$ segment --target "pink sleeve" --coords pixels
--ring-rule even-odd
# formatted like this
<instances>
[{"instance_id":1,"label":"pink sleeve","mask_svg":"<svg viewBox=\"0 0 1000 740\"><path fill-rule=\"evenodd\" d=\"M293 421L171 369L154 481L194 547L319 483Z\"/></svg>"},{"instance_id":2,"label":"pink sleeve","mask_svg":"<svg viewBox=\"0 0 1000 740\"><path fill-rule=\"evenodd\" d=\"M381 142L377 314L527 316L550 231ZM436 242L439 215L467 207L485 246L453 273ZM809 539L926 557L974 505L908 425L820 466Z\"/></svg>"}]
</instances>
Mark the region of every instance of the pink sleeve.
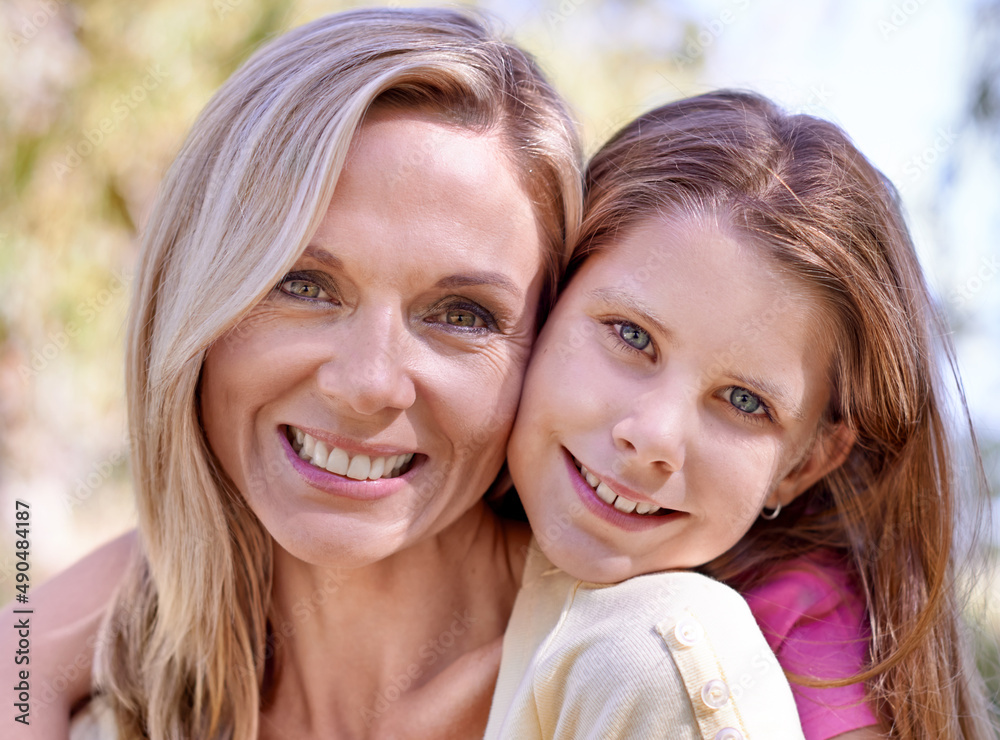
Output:
<instances>
[{"instance_id":1,"label":"pink sleeve","mask_svg":"<svg viewBox=\"0 0 1000 740\"><path fill-rule=\"evenodd\" d=\"M860 672L867 659L868 634L863 604L859 595L844 571L836 565L814 559L801 559L784 568L768 581L744 594L748 604L780 664L786 672L823 680L843 678ZM849 731L878 724L878 720L866 700L863 683L855 683L845 687L816 688L799 685L790 679L806 740L826 740Z\"/></svg>"}]
</instances>

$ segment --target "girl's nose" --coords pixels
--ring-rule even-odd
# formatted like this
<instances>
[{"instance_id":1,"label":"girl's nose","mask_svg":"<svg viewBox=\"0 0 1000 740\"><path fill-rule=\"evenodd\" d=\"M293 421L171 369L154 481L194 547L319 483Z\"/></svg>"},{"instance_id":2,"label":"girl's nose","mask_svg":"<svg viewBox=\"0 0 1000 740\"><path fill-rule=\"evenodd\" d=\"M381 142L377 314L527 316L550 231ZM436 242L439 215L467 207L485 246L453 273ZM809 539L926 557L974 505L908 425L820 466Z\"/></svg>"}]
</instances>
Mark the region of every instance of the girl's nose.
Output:
<instances>
[{"instance_id":1,"label":"girl's nose","mask_svg":"<svg viewBox=\"0 0 1000 740\"><path fill-rule=\"evenodd\" d=\"M411 370L414 350L404 324L404 320L396 311L384 310L377 312L361 311L348 318L340 325L330 357L318 370L318 384L321 391L344 402L359 415L371 416L385 410L405 410L415 403L416 387Z\"/></svg>"},{"instance_id":2,"label":"girl's nose","mask_svg":"<svg viewBox=\"0 0 1000 740\"><path fill-rule=\"evenodd\" d=\"M667 473L679 471L684 464L686 441L686 427L691 423L690 416L693 411L693 401L685 399L685 395L669 388L659 388L652 392L631 397L625 404L625 412L612 429L613 440L616 448L624 461L642 465L651 465Z\"/></svg>"}]
</instances>

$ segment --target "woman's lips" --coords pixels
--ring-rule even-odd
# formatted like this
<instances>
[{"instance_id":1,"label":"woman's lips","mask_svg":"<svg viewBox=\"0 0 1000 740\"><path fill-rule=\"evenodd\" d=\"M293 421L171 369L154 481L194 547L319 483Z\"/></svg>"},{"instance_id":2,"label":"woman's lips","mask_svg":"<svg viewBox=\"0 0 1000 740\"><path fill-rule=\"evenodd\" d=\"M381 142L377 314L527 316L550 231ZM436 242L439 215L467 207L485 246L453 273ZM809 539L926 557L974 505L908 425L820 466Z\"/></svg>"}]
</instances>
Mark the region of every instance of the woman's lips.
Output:
<instances>
[{"instance_id":1,"label":"woman's lips","mask_svg":"<svg viewBox=\"0 0 1000 740\"><path fill-rule=\"evenodd\" d=\"M316 438L302 429L287 425L287 436L294 450L300 457L319 469L356 480L388 478L398 477L408 467L414 456L413 452L386 455L367 454L358 452L353 453L344 448Z\"/></svg>"},{"instance_id":2,"label":"woman's lips","mask_svg":"<svg viewBox=\"0 0 1000 740\"><path fill-rule=\"evenodd\" d=\"M357 500L376 500L390 496L407 486L412 475L424 458L411 452L388 456L375 456L359 453L352 455L342 448L331 447L295 427L289 426L281 429L279 437L287 458L300 477L309 485L327 493ZM324 467L317 465L322 460Z\"/></svg>"},{"instance_id":3,"label":"woman's lips","mask_svg":"<svg viewBox=\"0 0 1000 740\"><path fill-rule=\"evenodd\" d=\"M570 480L576 492L589 511L607 522L627 531L645 531L685 517L686 513L667 509L663 509L647 502L626 501L615 506L621 498L605 484L599 482L597 486L591 484L577 466L577 462L569 452L564 450L565 463ZM648 513L636 513L636 506L643 503ZM605 490L597 491L604 484ZM606 500L612 497L612 502Z\"/></svg>"}]
</instances>

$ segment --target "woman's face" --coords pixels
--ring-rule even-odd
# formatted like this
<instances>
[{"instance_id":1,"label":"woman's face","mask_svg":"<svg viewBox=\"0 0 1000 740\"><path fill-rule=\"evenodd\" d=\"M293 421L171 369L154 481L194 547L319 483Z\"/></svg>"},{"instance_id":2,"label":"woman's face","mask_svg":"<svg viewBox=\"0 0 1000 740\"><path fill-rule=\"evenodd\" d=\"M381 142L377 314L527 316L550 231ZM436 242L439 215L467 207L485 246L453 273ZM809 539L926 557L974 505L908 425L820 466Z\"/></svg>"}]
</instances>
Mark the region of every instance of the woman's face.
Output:
<instances>
[{"instance_id":1,"label":"woman's face","mask_svg":"<svg viewBox=\"0 0 1000 740\"><path fill-rule=\"evenodd\" d=\"M382 113L371 117L358 133L322 225L294 266L263 302L207 354L201 384L202 413L209 444L230 478L279 545L303 561L354 567L381 560L436 535L470 509L495 477L502 463L530 348L543 274L543 245L531 202L495 137L462 130L417 114Z\"/></svg>"},{"instance_id":2,"label":"woman's face","mask_svg":"<svg viewBox=\"0 0 1000 740\"><path fill-rule=\"evenodd\" d=\"M537 538L552 562L579 578L608 583L654 571L698 566L724 553L743 536L766 505L787 504L839 460L828 437L816 434L828 397L829 337L824 338L815 300L804 287L776 270L768 258L709 227L650 219L585 263L559 300L540 337L525 382L521 407L510 443L510 469Z\"/></svg>"}]
</instances>

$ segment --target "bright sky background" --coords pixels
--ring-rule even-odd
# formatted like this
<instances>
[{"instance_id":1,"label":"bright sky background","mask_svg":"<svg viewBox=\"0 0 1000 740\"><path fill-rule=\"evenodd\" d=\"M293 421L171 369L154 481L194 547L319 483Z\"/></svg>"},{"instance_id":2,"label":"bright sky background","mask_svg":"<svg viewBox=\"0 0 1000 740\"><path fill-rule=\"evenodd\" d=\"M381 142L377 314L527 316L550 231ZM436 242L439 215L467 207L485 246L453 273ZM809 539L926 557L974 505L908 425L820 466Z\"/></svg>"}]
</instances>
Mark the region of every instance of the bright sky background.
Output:
<instances>
[{"instance_id":1,"label":"bright sky background","mask_svg":"<svg viewBox=\"0 0 1000 740\"><path fill-rule=\"evenodd\" d=\"M843 126L866 155L893 180L901 192L925 271L952 321L966 392L982 442L996 444L1000 433L1000 353L1000 154L967 124L973 66L975 10L974 0L821 0L797 3L786 0L660 0L656 2L604 3L594 0L565 0L555 13L544 2L486 2L520 36L519 29L544 23L556 49L581 55L571 61L586 73L586 50L598 46L623 49L642 47L665 58L695 41L704 58L695 79L673 83L667 70L650 84L645 101L632 114L675 97L718 87L746 87L771 96L789 108L827 118ZM578 83L561 71L553 75L570 96ZM522 41L546 63L549 49ZM685 40L683 30L686 21L696 27ZM624 120L619 111L608 112L613 119Z\"/></svg>"},{"instance_id":2,"label":"bright sky background","mask_svg":"<svg viewBox=\"0 0 1000 740\"><path fill-rule=\"evenodd\" d=\"M995 482L1000 476L1000 358L1000 151L969 126L968 111L975 60L975 0L500 0L480 1L502 19L512 37L535 55L580 116L589 152L622 124L647 109L676 98L724 86L749 88L769 95L792 110L816 114L841 124L868 156L900 187L926 272L952 323L967 395ZM258 0L183 0L143 5L142 19L159 19L159 24L134 21L114 3L58 3L59 15L24 49L0 49L13 64L0 65L0 79L13 93L4 113L32 114L24 99L87 82L88 66L71 34L71 17L87 18L93 26L124 24L111 45L146 52L150 63L162 64L169 81L113 133L103 153L124 149L141 177L126 172L126 186L159 179L146 154L180 145L178 130L158 134L179 139L174 145L138 138L160 132L146 120L161 115L165 99L191 119L210 93L203 78L189 79L207 44L228 49L260 10ZM19 472L0 476L0 500L24 495L51 502L45 526L37 531L40 572L58 569L110 535L99 526L115 531L131 525L130 515L112 494L128 484L113 476L87 492L86 506L65 507L66 499L95 468L123 456L119 416L90 412L119 402L91 392L84 371L110 375L109 365L79 362L73 346L42 374L36 387L39 418L55 420L27 430L61 452L61 465L38 464L27 454ZM288 0L282 26L292 28L320 15L361 4L427 4L431 1ZM110 102L99 98L84 106L70 96L58 123L72 142L108 112ZM16 0L0 6L0 19L18 25L41 7L42 0ZM115 95L135 84L131 69L117 69L100 94ZM27 353L48 341L37 311L25 309L35 333L24 338ZM196 50L193 55L171 24L181 24ZM56 274L78 286L80 278L69 266ZM694 44L692 63L678 66L677 57ZM87 244L91 261L111 244ZM100 153L80 169L105 166ZM992 521L1000 544L1000 508ZM34 287L34 281L14 281L13 287ZM120 374L120 356L112 352L115 371ZM114 320L94 323L116 331ZM39 450L41 441L17 449Z\"/></svg>"}]
</instances>

